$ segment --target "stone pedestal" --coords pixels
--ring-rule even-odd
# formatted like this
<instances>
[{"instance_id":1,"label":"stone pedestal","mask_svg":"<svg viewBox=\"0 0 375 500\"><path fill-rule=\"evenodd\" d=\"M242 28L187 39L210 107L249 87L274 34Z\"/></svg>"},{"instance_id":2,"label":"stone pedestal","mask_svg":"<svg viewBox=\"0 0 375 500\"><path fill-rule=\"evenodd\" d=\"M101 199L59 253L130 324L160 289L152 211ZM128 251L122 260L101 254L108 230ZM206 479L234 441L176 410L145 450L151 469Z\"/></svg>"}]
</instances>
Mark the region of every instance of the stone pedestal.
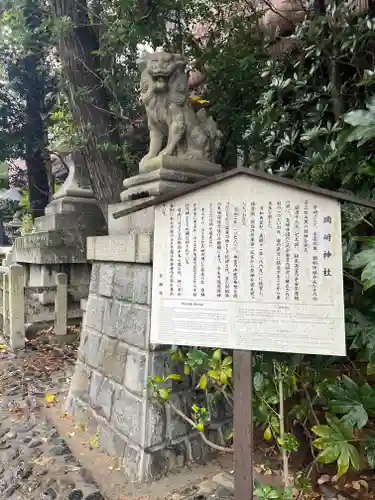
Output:
<instances>
[{"instance_id":1,"label":"stone pedestal","mask_svg":"<svg viewBox=\"0 0 375 500\"><path fill-rule=\"evenodd\" d=\"M67 402L67 411L86 424L92 432L98 432L102 449L111 455L119 457L126 473L134 480L145 481L157 478L189 461L208 458L211 452L196 432L168 408L148 398L147 385L149 377L157 375L164 376L177 370L171 363L166 346L152 346L149 341L151 309L154 208L142 210L117 221L111 216L115 211L141 201L128 201L109 207L109 235L88 238L87 257L93 261L89 297L86 305L78 359ZM197 401L191 379L183 375L183 383L173 383L172 401L187 414L193 400ZM230 420L229 413L225 407L218 411L216 422L210 432L210 439L224 446L223 429ZM139 179L149 178L153 172L157 183L160 171L156 170L148 174L142 174L124 182L125 186L136 186ZM193 178L181 172L185 180Z\"/></svg>"},{"instance_id":2,"label":"stone pedestal","mask_svg":"<svg viewBox=\"0 0 375 500\"><path fill-rule=\"evenodd\" d=\"M123 185L125 189L121 194L121 201L134 200L147 197L154 197L170 191L183 188L185 186L204 179L209 176L221 173L221 165L202 161L182 159L170 156L163 156L147 160L144 164L141 173L128 179L124 179Z\"/></svg>"},{"instance_id":3,"label":"stone pedestal","mask_svg":"<svg viewBox=\"0 0 375 500\"><path fill-rule=\"evenodd\" d=\"M34 223L34 232L15 240L14 249L14 255L17 262L24 263L43 264L86 263L86 237L90 235L105 234L106 224L99 205L93 194L88 176L87 170L82 157L78 154L74 154L69 160L69 175L60 189L55 195L45 210L45 215L36 219Z\"/></svg>"},{"instance_id":4,"label":"stone pedestal","mask_svg":"<svg viewBox=\"0 0 375 500\"><path fill-rule=\"evenodd\" d=\"M74 317L81 317L82 313L79 306L80 300L88 296L88 292L91 267L86 258L86 239L88 235L106 234L106 224L99 205L93 194L85 164L82 157L78 154L74 154L67 158L70 174L45 210L45 215L36 219L34 223L34 232L15 239L13 250L13 257L15 262L26 264L27 283L31 286L42 286L54 284L57 273L64 272L68 277L70 308ZM52 304L54 295L51 291L35 295L39 303L45 305Z\"/></svg>"}]
</instances>

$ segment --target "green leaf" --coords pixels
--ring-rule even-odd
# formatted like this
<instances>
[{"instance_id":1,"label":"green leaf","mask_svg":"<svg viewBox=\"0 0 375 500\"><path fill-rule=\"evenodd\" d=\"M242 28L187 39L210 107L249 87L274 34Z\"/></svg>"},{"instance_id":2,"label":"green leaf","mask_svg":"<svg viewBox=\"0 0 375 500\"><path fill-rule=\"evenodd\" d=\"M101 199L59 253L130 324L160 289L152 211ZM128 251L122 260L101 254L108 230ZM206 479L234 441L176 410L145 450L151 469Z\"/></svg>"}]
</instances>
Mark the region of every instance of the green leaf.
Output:
<instances>
[{"instance_id":1,"label":"green leaf","mask_svg":"<svg viewBox=\"0 0 375 500\"><path fill-rule=\"evenodd\" d=\"M336 445L332 445L334 446L328 446L323 450L318 455L317 459L320 463L327 464L334 462L338 459L340 451L338 446Z\"/></svg>"},{"instance_id":2,"label":"green leaf","mask_svg":"<svg viewBox=\"0 0 375 500\"><path fill-rule=\"evenodd\" d=\"M233 429L227 429L224 433L224 440L227 441L233 438Z\"/></svg>"},{"instance_id":3,"label":"green leaf","mask_svg":"<svg viewBox=\"0 0 375 500\"><path fill-rule=\"evenodd\" d=\"M369 437L366 442L365 445L365 449L367 458L369 465L372 469L375 469L375 437Z\"/></svg>"},{"instance_id":4,"label":"green leaf","mask_svg":"<svg viewBox=\"0 0 375 500\"><path fill-rule=\"evenodd\" d=\"M324 438L331 438L334 432L332 428L326 425L319 425L317 426L312 427L312 431L317 435Z\"/></svg>"},{"instance_id":5,"label":"green leaf","mask_svg":"<svg viewBox=\"0 0 375 500\"><path fill-rule=\"evenodd\" d=\"M337 417L326 414L326 419L329 426L333 429L334 433L331 437L335 440L342 441L344 440L349 441L353 438L353 425L343 419L338 419Z\"/></svg>"},{"instance_id":6,"label":"green leaf","mask_svg":"<svg viewBox=\"0 0 375 500\"><path fill-rule=\"evenodd\" d=\"M290 487L284 489L282 493L281 499L284 500L293 500L293 492L292 488L288 488Z\"/></svg>"},{"instance_id":7,"label":"green leaf","mask_svg":"<svg viewBox=\"0 0 375 500\"><path fill-rule=\"evenodd\" d=\"M313 428L313 432L321 437L314 440L312 445L321 451L317 458L320 463L328 464L337 461L338 471L337 473L339 477L346 473L350 466L358 470L359 466L359 453L355 446L351 443L353 440L353 428L348 422L343 419L339 420L338 418L326 415L328 426L317 426Z\"/></svg>"},{"instance_id":8,"label":"green leaf","mask_svg":"<svg viewBox=\"0 0 375 500\"><path fill-rule=\"evenodd\" d=\"M297 451L299 447L299 442L292 433L285 433L283 438L282 440L279 436L277 439L278 444L287 451L290 452Z\"/></svg>"},{"instance_id":9,"label":"green leaf","mask_svg":"<svg viewBox=\"0 0 375 500\"><path fill-rule=\"evenodd\" d=\"M346 376L343 376L341 382L332 387L328 391L329 395L328 400L328 405L331 412L335 414L345 415L345 420L361 429L367 424L369 413L371 416L375 415L375 391L366 383L359 387L353 380Z\"/></svg>"},{"instance_id":10,"label":"green leaf","mask_svg":"<svg viewBox=\"0 0 375 500\"><path fill-rule=\"evenodd\" d=\"M167 380L181 381L182 379L181 375L176 373L174 374L170 374L167 376Z\"/></svg>"},{"instance_id":11,"label":"green leaf","mask_svg":"<svg viewBox=\"0 0 375 500\"><path fill-rule=\"evenodd\" d=\"M372 112L364 110L355 110L349 112L345 114L344 119L345 122L355 127L359 127L374 126L375 124L375 116Z\"/></svg>"},{"instance_id":12,"label":"green leaf","mask_svg":"<svg viewBox=\"0 0 375 500\"><path fill-rule=\"evenodd\" d=\"M350 424L355 425L360 429L364 427L367 424L368 420L368 414L364 408L363 406L359 405L357 406L353 406L353 407L343 418L350 423ZM333 410L332 406L331 405L331 410Z\"/></svg>"},{"instance_id":13,"label":"green leaf","mask_svg":"<svg viewBox=\"0 0 375 500\"><path fill-rule=\"evenodd\" d=\"M359 453L357 449L354 445L348 445L349 447L349 451L350 463L352 467L356 470L359 470L360 468L360 457Z\"/></svg>"},{"instance_id":14,"label":"green leaf","mask_svg":"<svg viewBox=\"0 0 375 500\"><path fill-rule=\"evenodd\" d=\"M218 381L220 378L220 372L219 372L215 370L209 370L208 373L209 377L216 381Z\"/></svg>"},{"instance_id":15,"label":"green leaf","mask_svg":"<svg viewBox=\"0 0 375 500\"><path fill-rule=\"evenodd\" d=\"M365 291L375 285L375 261L371 261L363 268L361 276L361 280L364 286Z\"/></svg>"},{"instance_id":16,"label":"green leaf","mask_svg":"<svg viewBox=\"0 0 375 500\"><path fill-rule=\"evenodd\" d=\"M352 259L350 260L348 265L351 269L355 269L365 267L368 263L373 262L375 262L375 249L366 249L354 255Z\"/></svg>"},{"instance_id":17,"label":"green leaf","mask_svg":"<svg viewBox=\"0 0 375 500\"><path fill-rule=\"evenodd\" d=\"M295 480L296 487L303 492L311 492L312 490L312 486L311 481L308 476L307 478L307 474L308 473L299 471L296 475Z\"/></svg>"},{"instance_id":18,"label":"green leaf","mask_svg":"<svg viewBox=\"0 0 375 500\"><path fill-rule=\"evenodd\" d=\"M373 139L375 135L375 129L374 125L367 125L369 126L358 127L354 128L348 136L347 138L347 142L358 142L358 146L362 145L363 144L368 141Z\"/></svg>"},{"instance_id":19,"label":"green leaf","mask_svg":"<svg viewBox=\"0 0 375 500\"><path fill-rule=\"evenodd\" d=\"M208 358L208 354L200 349L196 348L192 348L194 349L186 354L190 362L190 366L194 367L195 365L197 366L201 366L206 362Z\"/></svg>"},{"instance_id":20,"label":"green leaf","mask_svg":"<svg viewBox=\"0 0 375 500\"><path fill-rule=\"evenodd\" d=\"M223 361L222 363L222 367L228 367L232 365L233 360L232 356L226 356Z\"/></svg>"},{"instance_id":21,"label":"green leaf","mask_svg":"<svg viewBox=\"0 0 375 500\"><path fill-rule=\"evenodd\" d=\"M353 237L353 240L366 243L372 248L374 248L375 244L375 236L357 236ZM374 174L375 176L375 171Z\"/></svg>"},{"instance_id":22,"label":"green leaf","mask_svg":"<svg viewBox=\"0 0 375 500\"><path fill-rule=\"evenodd\" d=\"M263 485L255 489L254 493L255 497L259 500L280 500L280 495L278 491L271 486L269 485Z\"/></svg>"},{"instance_id":23,"label":"green leaf","mask_svg":"<svg viewBox=\"0 0 375 500\"><path fill-rule=\"evenodd\" d=\"M275 433L279 434L280 432L280 424L279 419L276 415L272 414L270 418L270 420L271 426Z\"/></svg>"},{"instance_id":24,"label":"green leaf","mask_svg":"<svg viewBox=\"0 0 375 500\"><path fill-rule=\"evenodd\" d=\"M259 392L261 392L264 386L265 379L263 374L259 372L256 372L254 375L253 379L254 389Z\"/></svg>"},{"instance_id":25,"label":"green leaf","mask_svg":"<svg viewBox=\"0 0 375 500\"><path fill-rule=\"evenodd\" d=\"M337 473L338 477L342 477L347 471L349 467L350 458L349 454L349 450L348 446L344 446L343 448L342 446L341 452L338 458L337 463L338 467L338 471Z\"/></svg>"},{"instance_id":26,"label":"green leaf","mask_svg":"<svg viewBox=\"0 0 375 500\"><path fill-rule=\"evenodd\" d=\"M153 376L153 381L156 383L164 383L165 381L163 377L159 376L155 376L154 378Z\"/></svg>"},{"instance_id":27,"label":"green leaf","mask_svg":"<svg viewBox=\"0 0 375 500\"><path fill-rule=\"evenodd\" d=\"M330 443L330 439L328 438L322 437L318 437L320 438L316 438L313 442L314 447L318 449L319 450L324 450L328 445Z\"/></svg>"},{"instance_id":28,"label":"green leaf","mask_svg":"<svg viewBox=\"0 0 375 500\"><path fill-rule=\"evenodd\" d=\"M158 389L158 394L161 399L165 401L169 401L170 399L171 389L167 389L163 388L162 389Z\"/></svg>"}]
</instances>

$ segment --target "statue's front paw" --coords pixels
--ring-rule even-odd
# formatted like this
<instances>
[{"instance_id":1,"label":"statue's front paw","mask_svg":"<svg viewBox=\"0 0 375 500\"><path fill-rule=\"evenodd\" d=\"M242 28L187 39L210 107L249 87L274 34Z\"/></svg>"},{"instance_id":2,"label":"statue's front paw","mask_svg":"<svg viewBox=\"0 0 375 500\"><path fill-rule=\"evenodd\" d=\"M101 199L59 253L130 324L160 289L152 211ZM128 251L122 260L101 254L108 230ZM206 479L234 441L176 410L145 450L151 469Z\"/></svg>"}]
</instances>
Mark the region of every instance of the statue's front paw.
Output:
<instances>
[{"instance_id":1,"label":"statue's front paw","mask_svg":"<svg viewBox=\"0 0 375 500\"><path fill-rule=\"evenodd\" d=\"M172 151L170 149L166 148L162 150L159 154L159 156L170 156L172 155Z\"/></svg>"},{"instance_id":2,"label":"statue's front paw","mask_svg":"<svg viewBox=\"0 0 375 500\"><path fill-rule=\"evenodd\" d=\"M145 163L151 158L152 158L152 156L148 154L144 156L141 160L139 164L140 171L141 169L142 171L145 167Z\"/></svg>"}]
</instances>

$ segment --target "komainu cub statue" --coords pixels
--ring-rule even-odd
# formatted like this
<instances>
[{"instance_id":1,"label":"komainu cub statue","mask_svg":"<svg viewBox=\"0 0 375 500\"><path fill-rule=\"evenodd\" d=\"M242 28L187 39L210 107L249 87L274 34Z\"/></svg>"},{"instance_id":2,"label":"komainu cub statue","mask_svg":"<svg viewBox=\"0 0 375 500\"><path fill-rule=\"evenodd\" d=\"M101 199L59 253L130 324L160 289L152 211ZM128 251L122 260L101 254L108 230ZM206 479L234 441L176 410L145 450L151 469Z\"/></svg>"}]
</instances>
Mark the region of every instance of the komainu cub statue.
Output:
<instances>
[{"instance_id":1,"label":"komainu cub statue","mask_svg":"<svg viewBox=\"0 0 375 500\"><path fill-rule=\"evenodd\" d=\"M166 155L213 163L222 139L222 135L213 119L209 117L204 109L195 112L188 100L188 76L186 72L187 58L181 55L163 52L157 52L152 54L148 54L138 62L141 73L141 99L146 108L150 138L149 150L146 156L142 159L141 165L147 167L146 161L156 157Z\"/></svg>"}]
</instances>

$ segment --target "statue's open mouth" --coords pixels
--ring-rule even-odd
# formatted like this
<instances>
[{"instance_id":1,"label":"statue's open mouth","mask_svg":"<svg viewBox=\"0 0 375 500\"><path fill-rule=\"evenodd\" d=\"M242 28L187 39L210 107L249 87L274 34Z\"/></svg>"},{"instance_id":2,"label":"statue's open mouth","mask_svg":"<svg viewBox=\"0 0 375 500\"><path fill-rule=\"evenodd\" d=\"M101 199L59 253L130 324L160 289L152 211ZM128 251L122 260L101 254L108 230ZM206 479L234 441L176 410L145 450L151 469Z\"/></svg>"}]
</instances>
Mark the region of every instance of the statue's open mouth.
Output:
<instances>
[{"instance_id":1,"label":"statue's open mouth","mask_svg":"<svg viewBox=\"0 0 375 500\"><path fill-rule=\"evenodd\" d=\"M154 84L155 91L156 90L163 91L167 90L168 86L168 81L169 75L161 74L153 74L152 77Z\"/></svg>"}]
</instances>

